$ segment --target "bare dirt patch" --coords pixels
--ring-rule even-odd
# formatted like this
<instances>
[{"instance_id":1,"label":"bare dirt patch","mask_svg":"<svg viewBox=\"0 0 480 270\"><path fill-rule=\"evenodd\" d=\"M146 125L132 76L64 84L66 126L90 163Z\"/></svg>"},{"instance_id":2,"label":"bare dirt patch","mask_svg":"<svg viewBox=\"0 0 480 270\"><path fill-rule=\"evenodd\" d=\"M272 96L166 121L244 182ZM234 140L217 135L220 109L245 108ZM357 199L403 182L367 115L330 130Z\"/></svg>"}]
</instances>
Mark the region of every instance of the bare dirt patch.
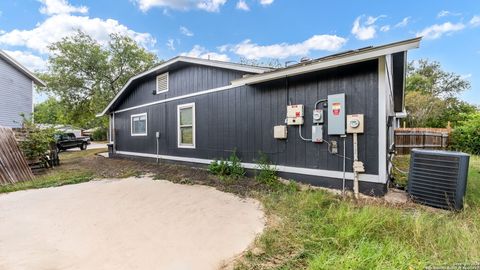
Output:
<instances>
[{"instance_id":1,"label":"bare dirt patch","mask_svg":"<svg viewBox=\"0 0 480 270\"><path fill-rule=\"evenodd\" d=\"M265 221L259 202L252 199L245 199L204 186L180 185L165 181L131 177L127 179L95 181L74 185L23 191L0 195L0 269L176 269L215 269L247 248L258 234L263 230ZM115 160L114 164L127 167L131 161Z\"/></svg>"}]
</instances>

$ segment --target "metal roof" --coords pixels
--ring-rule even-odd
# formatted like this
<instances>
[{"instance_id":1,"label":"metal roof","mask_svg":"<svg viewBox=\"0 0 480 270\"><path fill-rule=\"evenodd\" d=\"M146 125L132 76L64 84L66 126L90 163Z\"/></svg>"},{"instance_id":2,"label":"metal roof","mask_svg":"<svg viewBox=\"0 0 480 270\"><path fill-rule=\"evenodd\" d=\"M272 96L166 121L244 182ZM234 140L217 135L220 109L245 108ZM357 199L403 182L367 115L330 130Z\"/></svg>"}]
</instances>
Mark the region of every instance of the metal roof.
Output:
<instances>
[{"instance_id":1,"label":"metal roof","mask_svg":"<svg viewBox=\"0 0 480 270\"><path fill-rule=\"evenodd\" d=\"M232 84L244 85L245 84L254 84L297 75L348 64L350 64L377 58L381 56L411 49L418 48L422 37L415 38L378 46L371 46L339 53L312 60L303 62L283 68L273 70L256 75L246 76L243 78L232 81Z\"/></svg>"}]
</instances>

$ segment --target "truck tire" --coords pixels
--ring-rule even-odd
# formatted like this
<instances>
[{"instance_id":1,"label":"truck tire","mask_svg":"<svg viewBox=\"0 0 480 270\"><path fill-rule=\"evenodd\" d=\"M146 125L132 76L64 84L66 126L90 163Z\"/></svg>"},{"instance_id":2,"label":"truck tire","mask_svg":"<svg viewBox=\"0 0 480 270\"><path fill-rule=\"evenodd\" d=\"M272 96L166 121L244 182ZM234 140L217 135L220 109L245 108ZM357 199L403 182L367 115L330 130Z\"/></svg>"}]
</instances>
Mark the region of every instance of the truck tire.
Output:
<instances>
[{"instance_id":1,"label":"truck tire","mask_svg":"<svg viewBox=\"0 0 480 270\"><path fill-rule=\"evenodd\" d=\"M85 142L83 142L80 147L80 150L84 151L82 150L87 150L87 143Z\"/></svg>"}]
</instances>

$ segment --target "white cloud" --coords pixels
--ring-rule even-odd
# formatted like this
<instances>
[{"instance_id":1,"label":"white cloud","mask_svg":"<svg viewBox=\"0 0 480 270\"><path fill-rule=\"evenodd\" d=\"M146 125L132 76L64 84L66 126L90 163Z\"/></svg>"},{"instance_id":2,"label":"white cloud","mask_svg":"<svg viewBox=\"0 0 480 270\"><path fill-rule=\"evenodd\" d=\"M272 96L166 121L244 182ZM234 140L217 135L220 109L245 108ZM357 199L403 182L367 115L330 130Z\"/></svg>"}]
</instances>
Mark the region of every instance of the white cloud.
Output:
<instances>
[{"instance_id":1,"label":"white cloud","mask_svg":"<svg viewBox=\"0 0 480 270\"><path fill-rule=\"evenodd\" d=\"M388 32L390 29L390 25L385 25L381 27L380 30L380 31L384 32Z\"/></svg>"},{"instance_id":2,"label":"white cloud","mask_svg":"<svg viewBox=\"0 0 480 270\"><path fill-rule=\"evenodd\" d=\"M199 45L195 45L192 49L191 51L187 52L181 53L182 56L186 56L200 58L213 60L226 61L230 61L230 58L225 54L221 54L213 52L210 52L203 47Z\"/></svg>"},{"instance_id":3,"label":"white cloud","mask_svg":"<svg viewBox=\"0 0 480 270\"><path fill-rule=\"evenodd\" d=\"M88 8L85 6L78 6L78 7L70 5L66 0L37 0L43 4L43 6L39 9L40 13L48 15L62 14L79 13L84 14L88 13Z\"/></svg>"},{"instance_id":4,"label":"white cloud","mask_svg":"<svg viewBox=\"0 0 480 270\"><path fill-rule=\"evenodd\" d=\"M210 12L218 12L221 6L223 6L226 2L228 0L202 0L197 3L197 8Z\"/></svg>"},{"instance_id":5,"label":"white cloud","mask_svg":"<svg viewBox=\"0 0 480 270\"><path fill-rule=\"evenodd\" d=\"M461 23L454 24L450 22L445 22L447 23L439 24L435 24L424 29L416 34L417 37L422 36L426 39L435 39L439 38L445 34L450 34L454 32L459 31L465 28L465 25Z\"/></svg>"},{"instance_id":6,"label":"white cloud","mask_svg":"<svg viewBox=\"0 0 480 270\"><path fill-rule=\"evenodd\" d=\"M354 22L352 28L351 33L354 34L357 39L362 40L366 40L374 38L376 34L376 30L377 26L374 23L379 19L386 16L383 15L376 17L369 16L363 24L361 21L364 16L364 15L357 17Z\"/></svg>"},{"instance_id":7,"label":"white cloud","mask_svg":"<svg viewBox=\"0 0 480 270\"><path fill-rule=\"evenodd\" d=\"M406 17L401 20L403 21L401 21L395 25L396 28L400 27L404 27L407 26L410 21L411 17Z\"/></svg>"},{"instance_id":8,"label":"white cloud","mask_svg":"<svg viewBox=\"0 0 480 270\"><path fill-rule=\"evenodd\" d=\"M236 54L249 59L272 58L276 58L283 59L292 56L306 56L312 51L318 50L331 51L337 50L343 46L347 40L344 38L333 35L316 35L300 43L291 44L283 43L263 46L252 42L248 39L238 44L228 46L229 49ZM225 46L219 47L220 51L225 50Z\"/></svg>"},{"instance_id":9,"label":"white cloud","mask_svg":"<svg viewBox=\"0 0 480 270\"><path fill-rule=\"evenodd\" d=\"M260 4L264 6L270 5L275 1L273 0L260 0Z\"/></svg>"},{"instance_id":10,"label":"white cloud","mask_svg":"<svg viewBox=\"0 0 480 270\"><path fill-rule=\"evenodd\" d=\"M131 0L135 2L143 12L145 12L152 8L156 7L167 8L178 10L184 10L184 11L196 8L210 12L218 12L221 6L225 4L227 0Z\"/></svg>"},{"instance_id":11,"label":"white cloud","mask_svg":"<svg viewBox=\"0 0 480 270\"><path fill-rule=\"evenodd\" d=\"M114 33L118 33L129 36L142 46L147 48L154 45L156 41L152 35L148 33L144 33L136 32L121 24L117 20L109 19L91 18L87 16L77 16L66 14L58 14L48 18L43 22L36 25L36 27L30 30L21 30L15 29L0 35L0 44L11 46L24 46L32 50L42 53L48 53L47 46L53 42L56 42L67 36L74 34L77 29L87 33L102 44L106 44L109 39L109 34Z\"/></svg>"},{"instance_id":12,"label":"white cloud","mask_svg":"<svg viewBox=\"0 0 480 270\"><path fill-rule=\"evenodd\" d=\"M175 43L174 39L168 39L166 45L170 50L174 50L176 49L175 47Z\"/></svg>"},{"instance_id":13,"label":"white cloud","mask_svg":"<svg viewBox=\"0 0 480 270\"><path fill-rule=\"evenodd\" d=\"M461 78L465 80L470 79L472 76L472 74L470 73L468 74L461 75Z\"/></svg>"},{"instance_id":14,"label":"white cloud","mask_svg":"<svg viewBox=\"0 0 480 270\"><path fill-rule=\"evenodd\" d=\"M470 20L470 24L475 27L478 26L480 26L480 15L477 15L471 18L473 19Z\"/></svg>"},{"instance_id":15,"label":"white cloud","mask_svg":"<svg viewBox=\"0 0 480 270\"><path fill-rule=\"evenodd\" d=\"M247 3L243 0L239 0L236 5L236 8L240 10L249 11L250 9Z\"/></svg>"},{"instance_id":16,"label":"white cloud","mask_svg":"<svg viewBox=\"0 0 480 270\"><path fill-rule=\"evenodd\" d=\"M38 56L31 53L31 52L15 50L16 51L5 50L4 51L14 59L32 71L43 71L46 69L47 61L42 58Z\"/></svg>"},{"instance_id":17,"label":"white cloud","mask_svg":"<svg viewBox=\"0 0 480 270\"><path fill-rule=\"evenodd\" d=\"M181 34L182 34L186 36L190 36L188 37L194 36L194 33L186 27L185 26L181 26L180 29Z\"/></svg>"},{"instance_id":18,"label":"white cloud","mask_svg":"<svg viewBox=\"0 0 480 270\"><path fill-rule=\"evenodd\" d=\"M444 10L440 11L437 15L438 18L449 16L460 16L461 14L462 13L457 13L446 10Z\"/></svg>"}]
</instances>

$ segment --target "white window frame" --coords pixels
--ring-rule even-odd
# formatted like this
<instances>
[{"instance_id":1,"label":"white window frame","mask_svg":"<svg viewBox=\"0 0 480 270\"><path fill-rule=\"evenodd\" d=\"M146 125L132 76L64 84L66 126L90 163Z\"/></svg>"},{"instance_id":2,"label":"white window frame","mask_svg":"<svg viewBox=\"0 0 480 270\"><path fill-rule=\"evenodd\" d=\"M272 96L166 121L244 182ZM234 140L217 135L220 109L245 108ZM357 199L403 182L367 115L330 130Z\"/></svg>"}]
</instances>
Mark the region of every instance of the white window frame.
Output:
<instances>
[{"instance_id":1,"label":"white window frame","mask_svg":"<svg viewBox=\"0 0 480 270\"><path fill-rule=\"evenodd\" d=\"M168 92L169 88L169 72L166 72L161 74L157 76L156 77L156 90L155 88L156 94L160 94L163 93ZM166 76L166 82L167 88L166 90L158 91L159 87L158 82L158 77L162 77L160 76Z\"/></svg>"},{"instance_id":2,"label":"white window frame","mask_svg":"<svg viewBox=\"0 0 480 270\"><path fill-rule=\"evenodd\" d=\"M195 149L196 145L196 130L195 109L195 103L189 103L185 104L177 105L177 144L178 148L186 148ZM180 113L181 109L185 109L187 108L192 108L192 144L182 144L181 141L181 134L180 117Z\"/></svg>"},{"instance_id":3,"label":"white window frame","mask_svg":"<svg viewBox=\"0 0 480 270\"><path fill-rule=\"evenodd\" d=\"M131 136L147 136L148 132L148 116L146 112L144 113L143 113L131 115ZM133 119L134 117L138 117L141 116L145 116L145 133L133 133Z\"/></svg>"}]
</instances>

